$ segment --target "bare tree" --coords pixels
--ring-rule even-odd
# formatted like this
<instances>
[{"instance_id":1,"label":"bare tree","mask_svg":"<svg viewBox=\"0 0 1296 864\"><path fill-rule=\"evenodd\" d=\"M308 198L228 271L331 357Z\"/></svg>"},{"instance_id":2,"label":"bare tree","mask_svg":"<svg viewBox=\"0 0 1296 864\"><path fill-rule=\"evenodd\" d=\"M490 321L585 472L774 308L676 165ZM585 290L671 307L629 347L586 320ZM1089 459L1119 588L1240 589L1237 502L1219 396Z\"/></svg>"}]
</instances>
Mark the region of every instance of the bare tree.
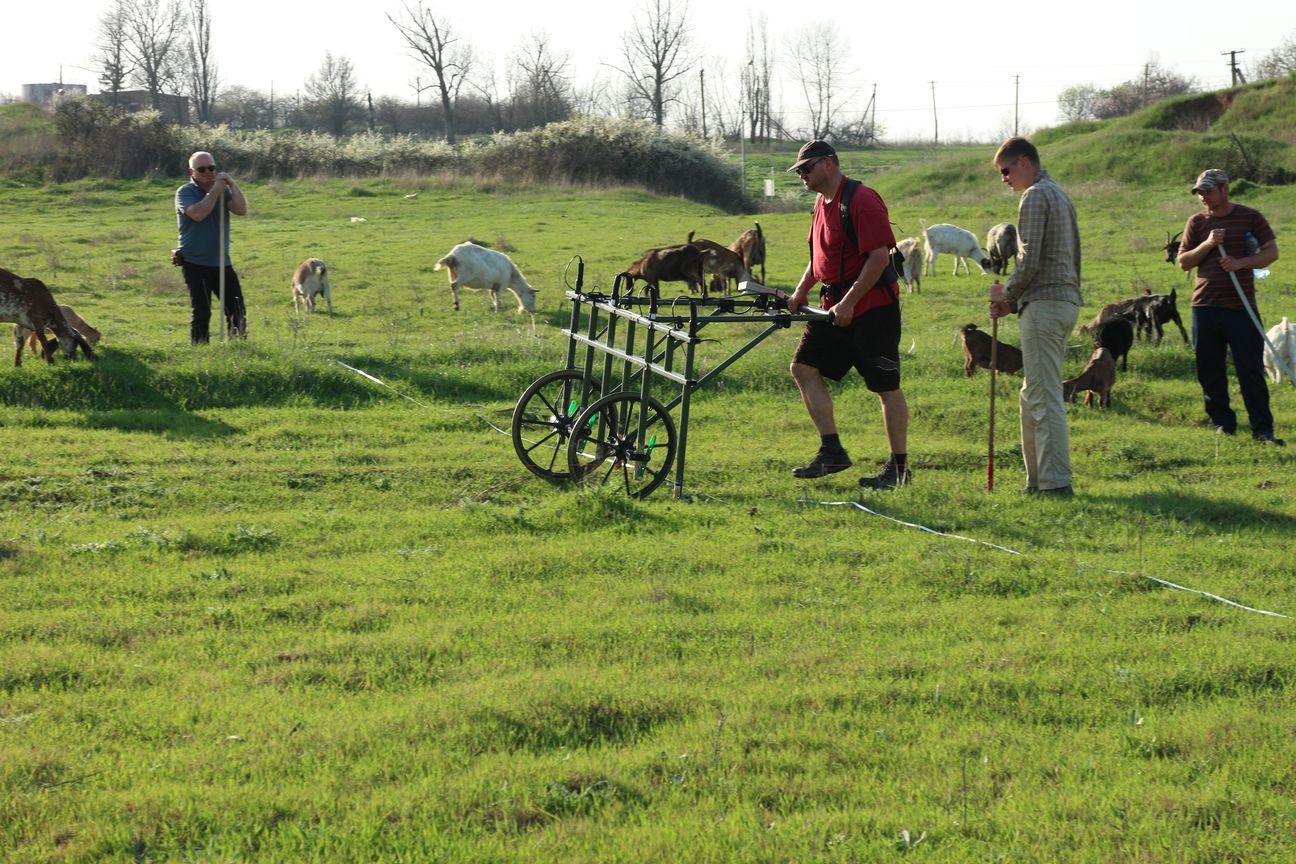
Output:
<instances>
[{"instance_id":1,"label":"bare tree","mask_svg":"<svg viewBox=\"0 0 1296 864\"><path fill-rule=\"evenodd\" d=\"M748 137L753 140L759 138L767 140L771 137L771 85L774 69L774 58L770 48L767 16L763 14L754 22L749 17L744 67L740 78L741 96L748 129Z\"/></svg>"},{"instance_id":2,"label":"bare tree","mask_svg":"<svg viewBox=\"0 0 1296 864\"><path fill-rule=\"evenodd\" d=\"M217 69L211 53L211 14L207 0L189 0L189 30L190 40L187 53L189 94L195 106L199 122L210 122L212 109L219 83Z\"/></svg>"},{"instance_id":3,"label":"bare tree","mask_svg":"<svg viewBox=\"0 0 1296 864\"><path fill-rule=\"evenodd\" d=\"M319 123L333 134L339 136L345 134L349 125L360 110L358 99L359 91L351 61L343 56L335 58L330 52L326 52L325 58L319 69L306 80L304 86L307 96L307 102Z\"/></svg>"},{"instance_id":4,"label":"bare tree","mask_svg":"<svg viewBox=\"0 0 1296 864\"><path fill-rule=\"evenodd\" d=\"M405 18L401 20L388 15L388 19L398 30L416 59L428 67L434 74L441 101L447 143L456 144L454 112L459 93L473 67L473 56L471 46L463 42L447 20L438 20L421 2L413 9L404 3Z\"/></svg>"},{"instance_id":5,"label":"bare tree","mask_svg":"<svg viewBox=\"0 0 1296 864\"><path fill-rule=\"evenodd\" d=\"M100 20L95 61L100 70L99 81L102 90L109 94L113 105L117 105L117 94L125 88L125 84L133 69L126 51L126 35L125 12L121 0L117 0Z\"/></svg>"},{"instance_id":6,"label":"bare tree","mask_svg":"<svg viewBox=\"0 0 1296 864\"><path fill-rule=\"evenodd\" d=\"M213 102L210 113L210 122L224 123L233 128L243 129L271 128L275 127L274 108L271 98L265 93L238 85L221 88L218 98Z\"/></svg>"},{"instance_id":7,"label":"bare tree","mask_svg":"<svg viewBox=\"0 0 1296 864\"><path fill-rule=\"evenodd\" d=\"M1296 31L1286 37L1280 44L1251 67L1250 80L1255 81L1267 78L1276 78L1296 72Z\"/></svg>"},{"instance_id":8,"label":"bare tree","mask_svg":"<svg viewBox=\"0 0 1296 864\"><path fill-rule=\"evenodd\" d=\"M185 12L176 0L149 0L120 0L123 13L125 54L134 68L133 79L150 93L152 108L160 110L162 106L161 96L177 82L183 60L183 40L187 24Z\"/></svg>"},{"instance_id":9,"label":"bare tree","mask_svg":"<svg viewBox=\"0 0 1296 864\"><path fill-rule=\"evenodd\" d=\"M1107 89L1098 88L1090 84L1075 85L1062 89L1057 97L1061 114L1067 120L1107 119L1128 115L1156 101L1195 92L1200 88L1197 81L1193 76L1184 76L1160 64L1154 53L1144 65L1143 75Z\"/></svg>"},{"instance_id":10,"label":"bare tree","mask_svg":"<svg viewBox=\"0 0 1296 864\"><path fill-rule=\"evenodd\" d=\"M794 34L789 47L794 66L794 76L802 88L810 120L809 137L817 139L832 137L837 120L836 113L845 97L838 92L842 79L850 74L843 59L849 56L834 23L821 22L804 27Z\"/></svg>"},{"instance_id":11,"label":"bare tree","mask_svg":"<svg viewBox=\"0 0 1296 864\"><path fill-rule=\"evenodd\" d=\"M686 1L677 13L671 0L645 0L645 5L635 17L632 29L623 36L622 66L616 67L626 78L629 87L630 115L641 113L633 108L633 102L643 102L656 125L664 125L666 106L676 101L678 90L675 82L692 68L695 60L689 55L690 45Z\"/></svg>"},{"instance_id":12,"label":"bare tree","mask_svg":"<svg viewBox=\"0 0 1296 864\"><path fill-rule=\"evenodd\" d=\"M512 82L511 100L514 106L517 122L520 127L539 126L565 119L570 115L574 99L573 86L569 72L570 54L565 52L556 53L550 48L548 33L541 32L532 34L529 42L520 44L513 54L510 65L518 73Z\"/></svg>"}]
</instances>

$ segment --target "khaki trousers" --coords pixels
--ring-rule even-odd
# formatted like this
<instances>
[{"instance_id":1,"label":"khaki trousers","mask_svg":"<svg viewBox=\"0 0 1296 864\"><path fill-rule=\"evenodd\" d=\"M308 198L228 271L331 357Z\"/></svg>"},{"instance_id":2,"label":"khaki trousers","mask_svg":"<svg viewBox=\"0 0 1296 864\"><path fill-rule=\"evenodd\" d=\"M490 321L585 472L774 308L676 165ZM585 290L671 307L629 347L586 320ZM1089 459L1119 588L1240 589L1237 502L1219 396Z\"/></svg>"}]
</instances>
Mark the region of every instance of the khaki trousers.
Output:
<instances>
[{"instance_id":1,"label":"khaki trousers","mask_svg":"<svg viewBox=\"0 0 1296 864\"><path fill-rule=\"evenodd\" d=\"M1024 379L1020 395L1020 425L1027 486L1043 490L1070 486L1072 481L1069 447L1069 436L1062 385L1062 368L1068 339L1078 319L1079 307L1070 302L1054 300L1036 300L1027 304L1020 316Z\"/></svg>"}]
</instances>

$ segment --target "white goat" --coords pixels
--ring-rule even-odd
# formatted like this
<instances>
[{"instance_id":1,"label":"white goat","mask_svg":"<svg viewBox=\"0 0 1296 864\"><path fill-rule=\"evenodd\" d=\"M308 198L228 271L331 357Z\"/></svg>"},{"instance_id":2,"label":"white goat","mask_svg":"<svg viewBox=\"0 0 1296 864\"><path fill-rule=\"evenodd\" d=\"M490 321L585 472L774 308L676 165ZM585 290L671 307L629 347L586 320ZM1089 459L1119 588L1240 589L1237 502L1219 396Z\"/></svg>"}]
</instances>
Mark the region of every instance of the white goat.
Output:
<instances>
[{"instance_id":1,"label":"white goat","mask_svg":"<svg viewBox=\"0 0 1296 864\"><path fill-rule=\"evenodd\" d=\"M459 289L463 287L488 290L491 294L493 311L499 312L499 293L501 288L508 288L519 300L519 310L534 313L536 289L532 288L508 256L472 243L460 243L436 263L434 269L439 271L443 266L448 269L454 309L459 310Z\"/></svg>"},{"instance_id":2,"label":"white goat","mask_svg":"<svg viewBox=\"0 0 1296 864\"><path fill-rule=\"evenodd\" d=\"M1264 365L1266 372L1274 383L1280 383L1284 372L1284 362L1287 370L1296 371L1296 328L1285 315L1281 322L1275 325L1268 331L1267 336L1274 350L1266 344L1264 352Z\"/></svg>"},{"instance_id":3,"label":"white goat","mask_svg":"<svg viewBox=\"0 0 1296 864\"><path fill-rule=\"evenodd\" d=\"M920 283L923 270L924 259L922 246L918 238L907 238L897 242L897 249L905 258L899 275L906 286L908 294L920 290Z\"/></svg>"},{"instance_id":4,"label":"white goat","mask_svg":"<svg viewBox=\"0 0 1296 864\"><path fill-rule=\"evenodd\" d=\"M324 262L316 258L307 258L294 271L291 282L291 289L295 312L300 312L300 303L303 303L308 313L314 313L316 304L315 297L323 294L330 317L333 313L331 298L331 287L327 268Z\"/></svg>"},{"instance_id":5,"label":"white goat","mask_svg":"<svg viewBox=\"0 0 1296 864\"><path fill-rule=\"evenodd\" d=\"M987 232L986 246L991 264L991 268L995 274L1007 274L1010 262L1014 262L1018 249L1016 225L1005 221L994 226Z\"/></svg>"},{"instance_id":6,"label":"white goat","mask_svg":"<svg viewBox=\"0 0 1296 864\"><path fill-rule=\"evenodd\" d=\"M990 273L990 260L981 248L976 236L966 230L950 224L943 223L928 227L924 220L920 220L924 236L927 273L932 276L936 275L935 267L937 255L943 252L955 255L954 275L958 275L958 267L961 262L970 275L969 259L976 261L984 273Z\"/></svg>"}]
</instances>

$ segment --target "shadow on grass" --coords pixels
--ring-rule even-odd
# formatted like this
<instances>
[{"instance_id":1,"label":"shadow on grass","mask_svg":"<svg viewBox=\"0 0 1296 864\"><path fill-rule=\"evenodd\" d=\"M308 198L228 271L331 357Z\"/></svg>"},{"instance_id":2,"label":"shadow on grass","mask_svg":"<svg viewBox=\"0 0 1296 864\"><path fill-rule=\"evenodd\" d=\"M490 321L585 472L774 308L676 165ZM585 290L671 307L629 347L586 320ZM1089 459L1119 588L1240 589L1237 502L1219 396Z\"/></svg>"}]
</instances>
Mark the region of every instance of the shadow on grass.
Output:
<instances>
[{"instance_id":1,"label":"shadow on grass","mask_svg":"<svg viewBox=\"0 0 1296 864\"><path fill-rule=\"evenodd\" d=\"M100 352L94 372L98 380L93 406L85 414L86 425L100 429L112 429L129 432L146 432L180 438L216 438L236 433L236 429L223 421L207 419L192 413L155 385L153 370L128 353L108 349Z\"/></svg>"},{"instance_id":2,"label":"shadow on grass","mask_svg":"<svg viewBox=\"0 0 1296 864\"><path fill-rule=\"evenodd\" d=\"M1218 500L1191 494L1180 489L1166 492L1144 492L1132 495L1090 495L1081 493L1077 500L1113 505L1128 513L1140 513L1169 516L1196 523L1231 527L1256 527L1296 534L1296 517L1284 512L1249 505L1233 499Z\"/></svg>"},{"instance_id":3,"label":"shadow on grass","mask_svg":"<svg viewBox=\"0 0 1296 864\"><path fill-rule=\"evenodd\" d=\"M450 367L431 361L410 361L389 356L351 355L338 359L384 382L384 387L324 356L288 357L242 345L228 350L213 346L193 350L212 353L151 364L126 351L103 348L93 364L80 360L71 363L62 360L51 367L0 371L0 404L40 409L84 412L90 425L133 431L149 431L186 436L218 436L234 431L228 424L195 416L194 412L226 408L318 407L323 409L358 408L384 402L399 392L420 400L476 403L514 400L525 385L512 384L504 374L477 381L465 374L460 364Z\"/></svg>"}]
</instances>

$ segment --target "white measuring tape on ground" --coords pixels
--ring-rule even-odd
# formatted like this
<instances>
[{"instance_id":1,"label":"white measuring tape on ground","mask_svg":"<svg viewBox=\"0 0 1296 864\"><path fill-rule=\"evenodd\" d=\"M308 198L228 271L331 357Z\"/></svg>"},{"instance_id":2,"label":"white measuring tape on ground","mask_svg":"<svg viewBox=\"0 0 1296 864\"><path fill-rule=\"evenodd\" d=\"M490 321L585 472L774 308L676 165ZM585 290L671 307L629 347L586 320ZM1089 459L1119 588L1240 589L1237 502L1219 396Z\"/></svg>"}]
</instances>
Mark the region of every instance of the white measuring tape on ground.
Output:
<instances>
[{"instance_id":1,"label":"white measuring tape on ground","mask_svg":"<svg viewBox=\"0 0 1296 864\"><path fill-rule=\"evenodd\" d=\"M401 393L390 385L373 375L334 358L333 362L370 380L423 408L430 410L438 410L433 406L427 405L405 394ZM480 414L475 415L493 429L501 434L510 435L507 430L502 429ZM464 407L481 407L479 406L460 406Z\"/></svg>"},{"instance_id":2,"label":"white measuring tape on ground","mask_svg":"<svg viewBox=\"0 0 1296 864\"><path fill-rule=\"evenodd\" d=\"M1234 607L1268 616L1287 619L1291 620L1291 616L1271 611L1250 607L1211 593L1187 587L1165 580L1143 574L1135 574L1124 571L1107 571L1121 575L1133 575L1142 577L1174 589L1200 595Z\"/></svg>"},{"instance_id":3,"label":"white measuring tape on ground","mask_svg":"<svg viewBox=\"0 0 1296 864\"><path fill-rule=\"evenodd\" d=\"M1023 555L1019 551L977 539L938 531L920 524L903 521L875 511L856 501L817 501L810 499L797 499L797 503L812 504L824 506L843 506L848 505L867 513L906 527L914 528L939 536L971 542L1016 555ZM1291 620L1291 616L1248 606L1211 593L1187 587L1152 576L1111 570L1107 572L1119 575L1139 576L1177 590L1196 594L1241 609L1263 615Z\"/></svg>"},{"instance_id":4,"label":"white measuring tape on ground","mask_svg":"<svg viewBox=\"0 0 1296 864\"><path fill-rule=\"evenodd\" d=\"M938 531L920 524L907 522L879 513L855 501L816 501L809 499L797 499L797 503L805 503L826 506L851 506L870 514L896 523L906 527L914 528L940 536L974 543L1017 555L1024 554L1016 550L968 537Z\"/></svg>"}]
</instances>

